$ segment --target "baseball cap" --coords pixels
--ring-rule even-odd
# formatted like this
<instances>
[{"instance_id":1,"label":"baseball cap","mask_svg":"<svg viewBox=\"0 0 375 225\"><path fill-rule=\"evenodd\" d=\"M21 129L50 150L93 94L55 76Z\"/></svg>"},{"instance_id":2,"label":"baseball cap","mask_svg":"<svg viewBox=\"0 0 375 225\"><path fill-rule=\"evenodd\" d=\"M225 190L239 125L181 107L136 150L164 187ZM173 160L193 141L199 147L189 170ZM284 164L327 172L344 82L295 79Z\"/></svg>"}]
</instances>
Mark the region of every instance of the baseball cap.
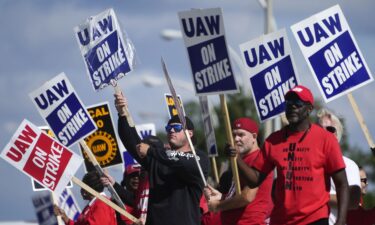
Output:
<instances>
[{"instance_id":1,"label":"baseball cap","mask_svg":"<svg viewBox=\"0 0 375 225\"><path fill-rule=\"evenodd\" d=\"M309 102L312 106L314 102L314 98L310 90L306 87L302 85L298 85L288 91L285 95L285 99L289 98L289 97L293 94L297 95L299 99L305 102Z\"/></svg>"},{"instance_id":2,"label":"baseball cap","mask_svg":"<svg viewBox=\"0 0 375 225\"><path fill-rule=\"evenodd\" d=\"M127 166L126 165L125 174L125 175L129 175L134 173L138 173L139 174L141 170L140 166L137 164L132 164Z\"/></svg>"},{"instance_id":3,"label":"baseball cap","mask_svg":"<svg viewBox=\"0 0 375 225\"><path fill-rule=\"evenodd\" d=\"M253 120L249 118L243 117L244 118L240 118L234 121L232 129L242 129L247 131L251 133L255 133L258 134L259 129L257 123Z\"/></svg>"}]
</instances>

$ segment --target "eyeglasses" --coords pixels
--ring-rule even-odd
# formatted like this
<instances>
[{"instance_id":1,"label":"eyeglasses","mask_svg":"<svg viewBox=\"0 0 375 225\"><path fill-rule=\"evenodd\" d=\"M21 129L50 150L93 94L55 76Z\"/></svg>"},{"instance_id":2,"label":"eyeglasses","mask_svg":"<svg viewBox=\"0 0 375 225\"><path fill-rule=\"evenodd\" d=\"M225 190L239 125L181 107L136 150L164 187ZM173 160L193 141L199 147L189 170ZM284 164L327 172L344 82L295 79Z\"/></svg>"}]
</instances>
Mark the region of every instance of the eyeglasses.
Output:
<instances>
[{"instance_id":1,"label":"eyeglasses","mask_svg":"<svg viewBox=\"0 0 375 225\"><path fill-rule=\"evenodd\" d=\"M307 104L307 103L299 99L296 99L292 100L287 100L285 101L286 105L287 106L289 107L294 105L295 106L299 108Z\"/></svg>"},{"instance_id":2,"label":"eyeglasses","mask_svg":"<svg viewBox=\"0 0 375 225\"><path fill-rule=\"evenodd\" d=\"M361 182L365 183L366 185L368 182L367 178L361 178L361 180L360 178Z\"/></svg>"},{"instance_id":3,"label":"eyeglasses","mask_svg":"<svg viewBox=\"0 0 375 225\"><path fill-rule=\"evenodd\" d=\"M336 128L332 126L326 126L325 129L330 132L332 133L336 133Z\"/></svg>"},{"instance_id":4,"label":"eyeglasses","mask_svg":"<svg viewBox=\"0 0 375 225\"><path fill-rule=\"evenodd\" d=\"M174 124L172 125L167 125L165 128L166 132L170 133L172 130L173 127L174 132L178 133L179 132L182 130L183 130L183 128L182 124Z\"/></svg>"}]
</instances>

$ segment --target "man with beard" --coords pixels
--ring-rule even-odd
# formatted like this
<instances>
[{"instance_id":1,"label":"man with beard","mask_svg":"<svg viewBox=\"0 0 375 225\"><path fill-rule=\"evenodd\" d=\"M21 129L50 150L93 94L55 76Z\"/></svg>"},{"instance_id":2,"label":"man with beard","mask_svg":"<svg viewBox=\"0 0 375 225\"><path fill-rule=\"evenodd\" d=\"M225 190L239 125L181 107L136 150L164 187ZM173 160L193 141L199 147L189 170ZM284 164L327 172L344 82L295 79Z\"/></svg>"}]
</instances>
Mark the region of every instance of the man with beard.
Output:
<instances>
[{"instance_id":1,"label":"man with beard","mask_svg":"<svg viewBox=\"0 0 375 225\"><path fill-rule=\"evenodd\" d=\"M273 177L273 172L271 172L259 188L251 188L242 180L240 180L241 187L241 195L235 195L235 185L233 181L228 193L222 197L222 194L216 190L210 187L205 189L205 194L209 196L210 200L208 203L209 209L214 212L220 211L221 221L223 225L266 225L266 220L270 214L272 207L271 193ZM234 151L238 154L247 165L251 166L256 158L259 151L260 151L257 140L259 128L256 122L249 118L243 117L234 121L233 126ZM240 179L242 178L240 173Z\"/></svg>"}]
</instances>

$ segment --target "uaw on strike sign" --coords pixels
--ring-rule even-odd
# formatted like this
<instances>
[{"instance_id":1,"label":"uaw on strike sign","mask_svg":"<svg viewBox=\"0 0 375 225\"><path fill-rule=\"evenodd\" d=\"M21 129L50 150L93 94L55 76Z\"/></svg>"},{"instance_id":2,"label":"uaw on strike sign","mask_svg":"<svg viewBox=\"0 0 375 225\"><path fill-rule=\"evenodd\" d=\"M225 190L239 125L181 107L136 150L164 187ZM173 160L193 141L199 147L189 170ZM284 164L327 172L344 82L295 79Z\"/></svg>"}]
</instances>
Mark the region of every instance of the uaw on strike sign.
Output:
<instances>
[{"instance_id":1,"label":"uaw on strike sign","mask_svg":"<svg viewBox=\"0 0 375 225\"><path fill-rule=\"evenodd\" d=\"M223 93L231 93L238 92L237 84L233 72L227 49L222 12L220 8L203 9L194 9L190 11L179 12L180 25L190 61L193 77L195 90L197 95L203 95Z\"/></svg>"},{"instance_id":2,"label":"uaw on strike sign","mask_svg":"<svg viewBox=\"0 0 375 225\"><path fill-rule=\"evenodd\" d=\"M299 83L290 46L285 29L283 29L272 33L268 34L240 45L241 53L243 62L246 68L247 74L249 78L254 99L258 115L261 121L264 121L272 118L284 112L284 103L285 101L284 96L288 91Z\"/></svg>"},{"instance_id":3,"label":"uaw on strike sign","mask_svg":"<svg viewBox=\"0 0 375 225\"><path fill-rule=\"evenodd\" d=\"M129 39L125 41L118 21L113 9L109 9L95 16L90 17L86 22L74 28L77 41L84 59L88 74L93 86L94 90L99 90L109 85L112 80L118 80L131 70L132 64L134 57L133 47Z\"/></svg>"},{"instance_id":4,"label":"uaw on strike sign","mask_svg":"<svg viewBox=\"0 0 375 225\"><path fill-rule=\"evenodd\" d=\"M84 140L94 155L96 159L102 168L104 168L116 165L123 163L113 124L113 123L108 102L104 103L101 103L87 108L91 118L94 120L98 128L97 130L86 138ZM84 163L87 171L91 171L95 169L87 156L81 147L81 151L85 158Z\"/></svg>"},{"instance_id":5,"label":"uaw on strike sign","mask_svg":"<svg viewBox=\"0 0 375 225\"><path fill-rule=\"evenodd\" d=\"M339 5L337 5L312 16L298 23L291 26L292 31L313 74L315 79L326 102L330 101L354 90L372 81L373 78L365 61L362 54L359 49L352 33Z\"/></svg>"},{"instance_id":6,"label":"uaw on strike sign","mask_svg":"<svg viewBox=\"0 0 375 225\"><path fill-rule=\"evenodd\" d=\"M36 90L28 94L36 106L39 112L46 121L59 141L66 146L69 146L97 129L95 125L78 96L64 73L61 73Z\"/></svg>"},{"instance_id":7,"label":"uaw on strike sign","mask_svg":"<svg viewBox=\"0 0 375 225\"><path fill-rule=\"evenodd\" d=\"M41 184L58 195L62 192L77 170L82 162L82 158L46 134L30 122L26 120L24 120L19 127L9 142L2 151L0 157L4 159L19 170L36 180Z\"/></svg>"}]
</instances>

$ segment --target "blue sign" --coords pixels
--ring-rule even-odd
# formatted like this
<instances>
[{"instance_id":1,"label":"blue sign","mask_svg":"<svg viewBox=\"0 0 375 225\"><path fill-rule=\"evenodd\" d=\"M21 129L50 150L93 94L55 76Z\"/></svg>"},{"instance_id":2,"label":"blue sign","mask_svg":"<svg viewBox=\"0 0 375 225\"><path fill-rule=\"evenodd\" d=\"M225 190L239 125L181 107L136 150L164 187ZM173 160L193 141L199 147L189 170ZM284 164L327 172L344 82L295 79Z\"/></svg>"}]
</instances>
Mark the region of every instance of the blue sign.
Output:
<instances>
[{"instance_id":1,"label":"blue sign","mask_svg":"<svg viewBox=\"0 0 375 225\"><path fill-rule=\"evenodd\" d=\"M125 73L130 72L133 62L134 56L133 47L129 39L125 41L115 14L112 8L92 17L91 17L84 23L74 28L76 36L83 58L84 58L88 74L92 83L94 90L99 90L109 85L112 81L116 81L125 75Z\"/></svg>"},{"instance_id":2,"label":"blue sign","mask_svg":"<svg viewBox=\"0 0 375 225\"><path fill-rule=\"evenodd\" d=\"M287 56L275 64L265 69L259 73L250 78L250 81L253 88L253 96L256 103L261 122L271 118L284 112L285 109L284 104L285 100L284 97L285 93L295 86L297 85L297 79L295 74L290 56Z\"/></svg>"},{"instance_id":3,"label":"blue sign","mask_svg":"<svg viewBox=\"0 0 375 225\"><path fill-rule=\"evenodd\" d=\"M342 12L340 7L336 5L296 24L291 27L295 37L300 47L305 58L308 63L325 101L327 102L339 97L352 91L372 81L373 78L356 42L348 24Z\"/></svg>"},{"instance_id":4,"label":"blue sign","mask_svg":"<svg viewBox=\"0 0 375 225\"><path fill-rule=\"evenodd\" d=\"M283 113L285 109L284 104L285 100L284 97L287 92L298 84L298 78L294 63L290 46L285 28L281 30L265 35L240 45L242 55L242 59L247 71L252 90L253 96L260 121L264 121L275 117Z\"/></svg>"},{"instance_id":5,"label":"blue sign","mask_svg":"<svg viewBox=\"0 0 375 225\"><path fill-rule=\"evenodd\" d=\"M239 92L233 72L228 53L225 36L222 13L220 8L214 8L212 9L198 10L196 9L189 11L179 13L180 23L191 66L195 89L197 95L203 95L229 93Z\"/></svg>"},{"instance_id":6,"label":"blue sign","mask_svg":"<svg viewBox=\"0 0 375 225\"><path fill-rule=\"evenodd\" d=\"M85 137L97 129L94 122L87 111L64 73L62 73L57 76L36 90L29 94L32 100L35 104L39 112L46 121L53 132L54 132L55 136L63 145L68 146Z\"/></svg>"},{"instance_id":7,"label":"blue sign","mask_svg":"<svg viewBox=\"0 0 375 225\"><path fill-rule=\"evenodd\" d=\"M46 120L58 139L61 143L67 146L71 145L96 129L95 124L90 120L90 116L84 106L80 104L78 97L73 92L53 111L46 118Z\"/></svg>"},{"instance_id":8,"label":"blue sign","mask_svg":"<svg viewBox=\"0 0 375 225\"><path fill-rule=\"evenodd\" d=\"M101 89L103 85L104 86L110 84L111 80L118 80L118 76L122 77L126 73L131 71L130 66L126 57L124 47L119 38L118 37L118 33L119 32L115 31L106 38L95 46L84 56L85 60L93 86L95 90Z\"/></svg>"}]
</instances>

